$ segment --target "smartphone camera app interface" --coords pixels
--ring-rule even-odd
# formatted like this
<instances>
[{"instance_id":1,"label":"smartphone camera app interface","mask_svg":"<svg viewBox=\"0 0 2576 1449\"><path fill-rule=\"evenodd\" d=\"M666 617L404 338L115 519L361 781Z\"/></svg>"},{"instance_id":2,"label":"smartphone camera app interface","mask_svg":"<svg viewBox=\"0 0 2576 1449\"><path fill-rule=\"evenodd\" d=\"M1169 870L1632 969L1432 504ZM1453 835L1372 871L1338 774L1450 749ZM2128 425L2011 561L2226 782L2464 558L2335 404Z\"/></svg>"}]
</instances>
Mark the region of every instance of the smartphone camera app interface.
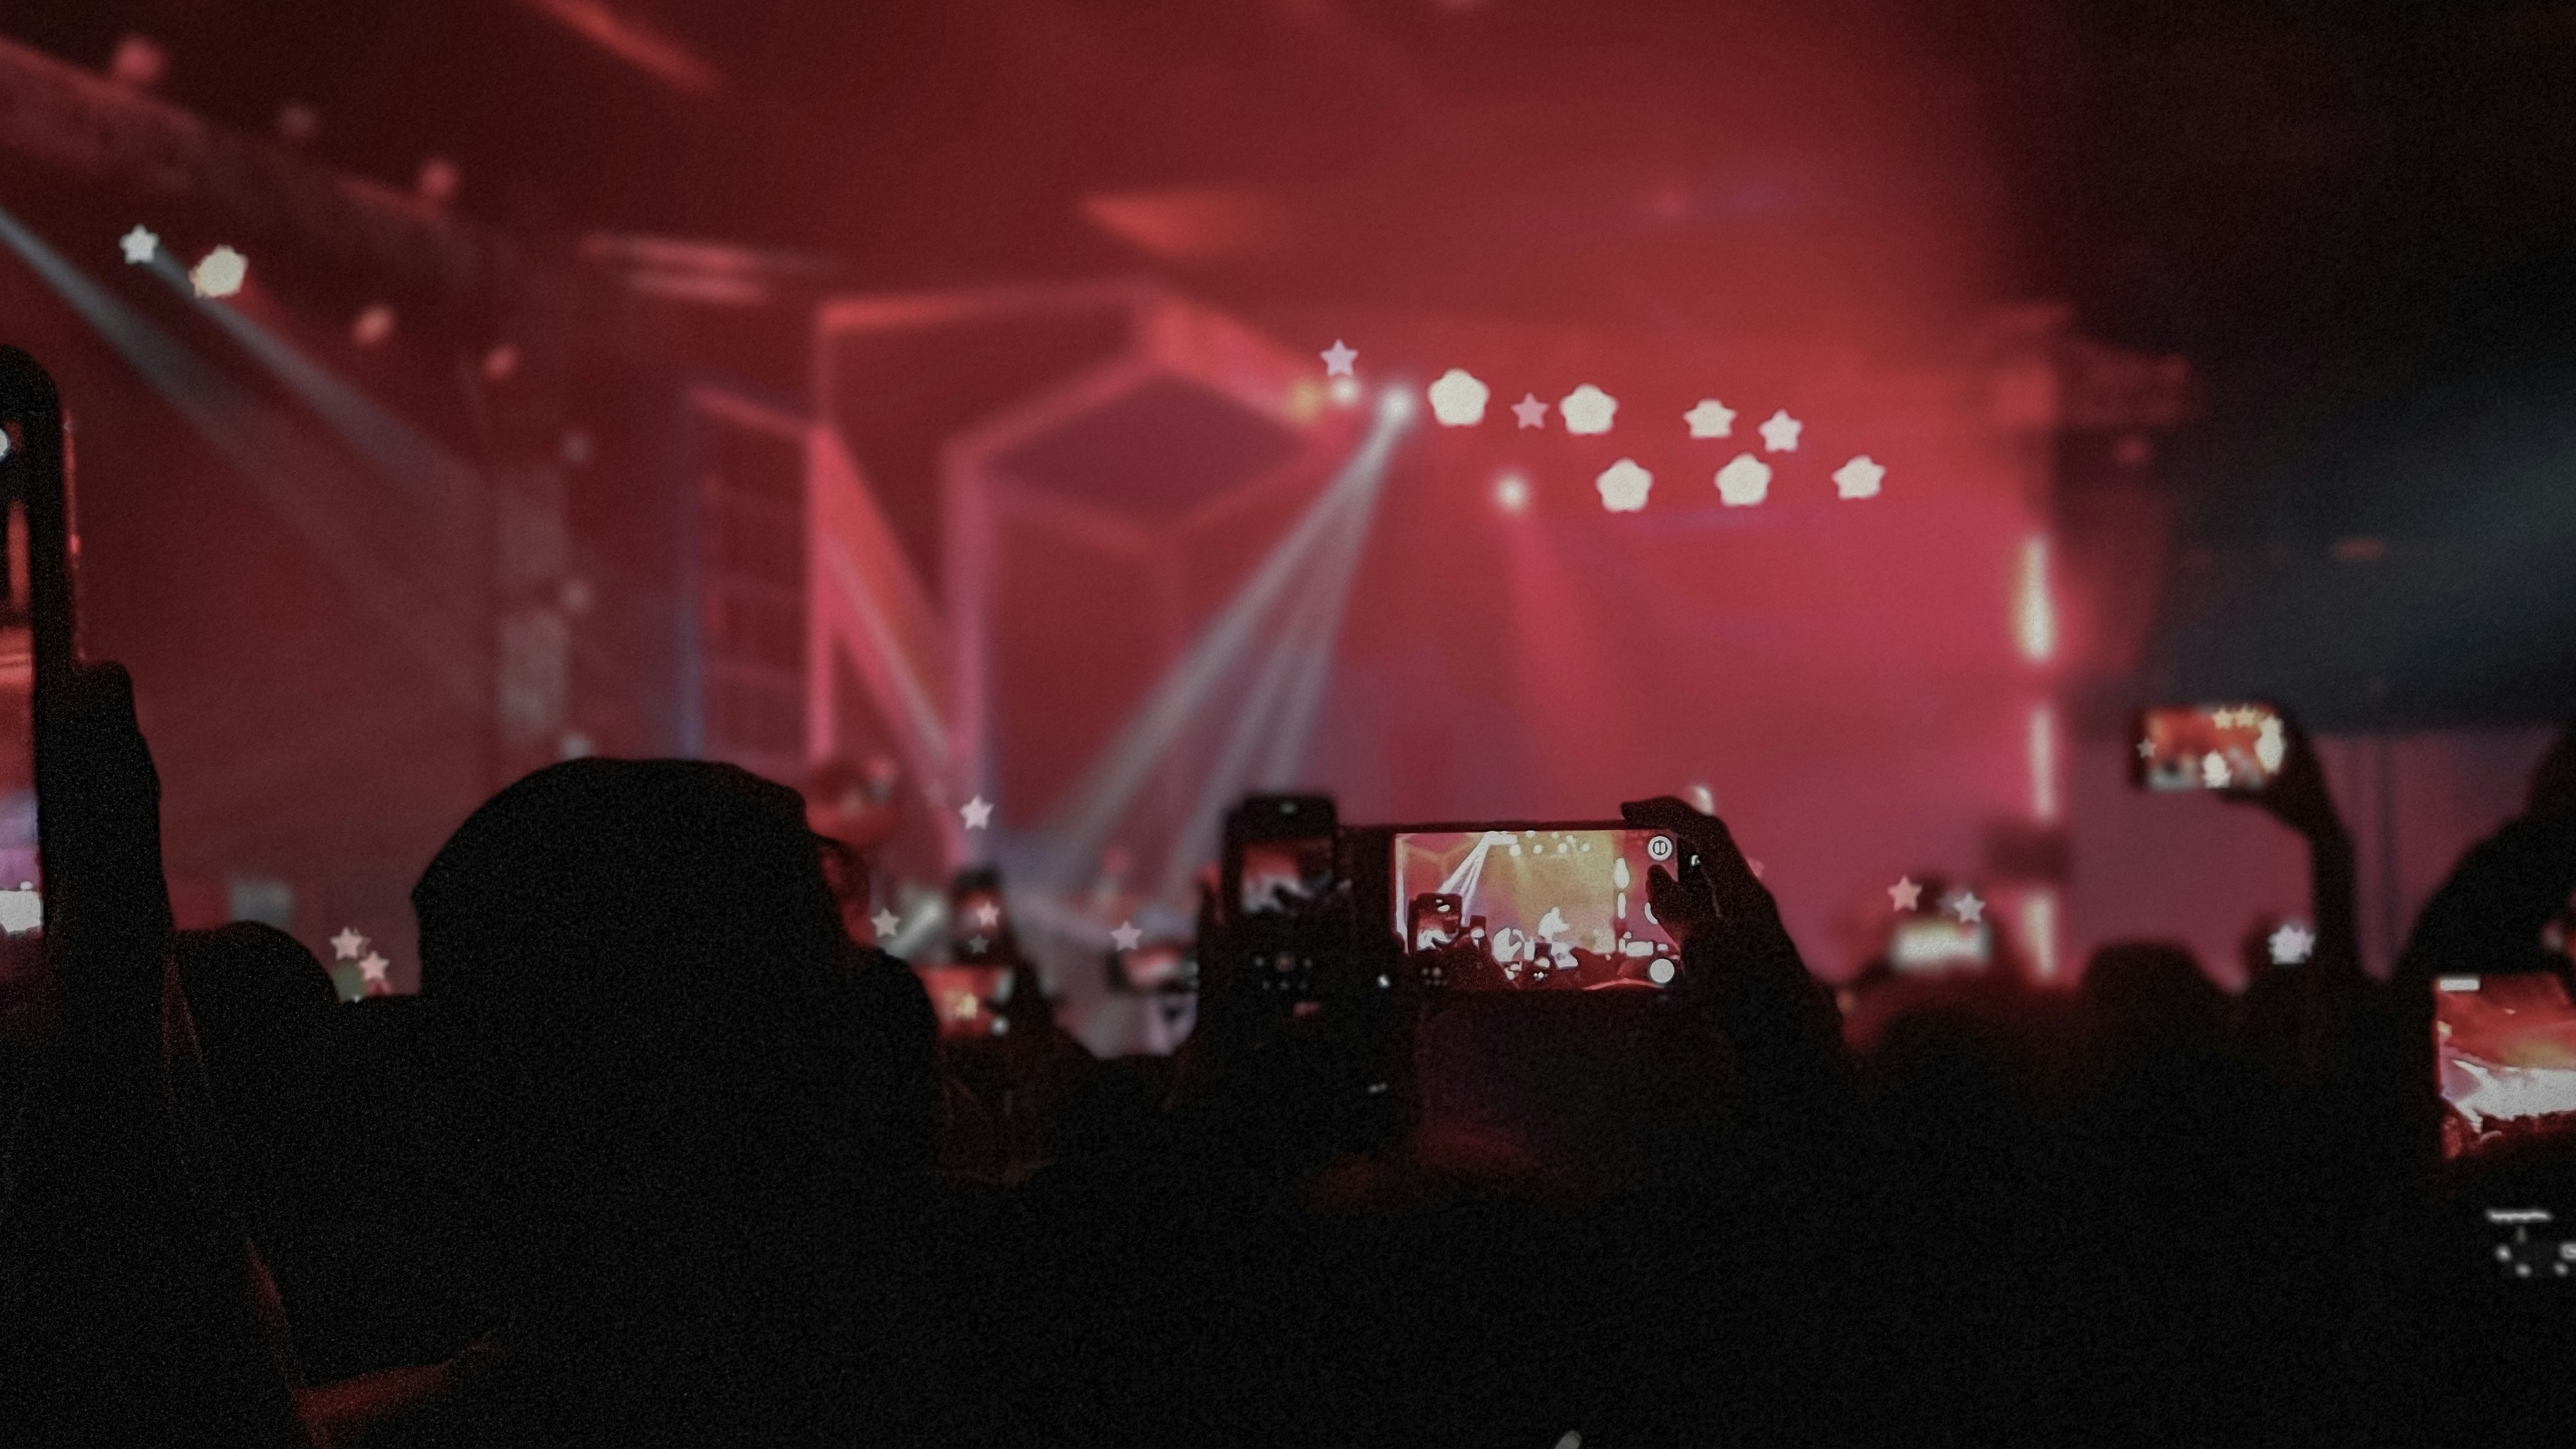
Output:
<instances>
[{"instance_id":1,"label":"smartphone camera app interface","mask_svg":"<svg viewBox=\"0 0 2576 1449\"><path fill-rule=\"evenodd\" d=\"M2576 1277L2576 1241L2568 1238L2549 1209L2535 1206L2490 1207L2482 1214L2492 1233L2491 1257L2494 1269L2501 1277L2528 1282L2566 1282Z\"/></svg>"},{"instance_id":2,"label":"smartphone camera app interface","mask_svg":"<svg viewBox=\"0 0 2576 1449\"><path fill-rule=\"evenodd\" d=\"M2576 1006L2560 978L2551 972L2443 977L2436 981L2434 1026L2445 1157L2458 1158L2528 1141L2562 1139L2576 1129Z\"/></svg>"},{"instance_id":3,"label":"smartphone camera app interface","mask_svg":"<svg viewBox=\"0 0 2576 1449\"><path fill-rule=\"evenodd\" d=\"M1677 843L1669 833L1608 828L1542 828L1403 832L1394 836L1392 874L1395 921L1424 984L1459 990L1511 991L1665 987L1679 977L1679 952L1647 903L1647 869L1658 864L1672 870Z\"/></svg>"},{"instance_id":4,"label":"smartphone camera app interface","mask_svg":"<svg viewBox=\"0 0 2576 1449\"><path fill-rule=\"evenodd\" d=\"M2135 776L2143 787L2159 791L2212 790L2260 790L2278 774L2287 752L2286 726L2277 712L2264 705L2242 704L2149 710L2141 717L2136 744Z\"/></svg>"}]
</instances>

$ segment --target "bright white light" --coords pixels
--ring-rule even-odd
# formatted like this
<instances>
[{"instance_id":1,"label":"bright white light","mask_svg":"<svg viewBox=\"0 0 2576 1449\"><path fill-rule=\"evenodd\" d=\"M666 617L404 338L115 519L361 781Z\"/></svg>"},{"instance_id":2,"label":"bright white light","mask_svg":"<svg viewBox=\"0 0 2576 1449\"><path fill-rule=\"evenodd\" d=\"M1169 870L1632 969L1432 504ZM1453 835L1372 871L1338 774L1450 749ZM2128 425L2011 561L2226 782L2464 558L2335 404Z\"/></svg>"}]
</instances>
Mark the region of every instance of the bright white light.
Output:
<instances>
[{"instance_id":1,"label":"bright white light","mask_svg":"<svg viewBox=\"0 0 2576 1449\"><path fill-rule=\"evenodd\" d=\"M1860 499L1878 496L1886 470L1865 454L1854 457L1831 475L1841 499Z\"/></svg>"},{"instance_id":2,"label":"bright white light","mask_svg":"<svg viewBox=\"0 0 2576 1449\"><path fill-rule=\"evenodd\" d=\"M2056 775L2056 721L2052 707L2045 702L2032 706L2028 723L2027 751L2031 780L2032 812L2034 818L2043 823L2052 823L2058 818L2059 802Z\"/></svg>"},{"instance_id":3,"label":"bright white light","mask_svg":"<svg viewBox=\"0 0 2576 1449\"><path fill-rule=\"evenodd\" d=\"M0 891L0 931L12 936L23 935L41 928L42 922L41 896L31 882L22 881L14 891Z\"/></svg>"},{"instance_id":4,"label":"bright white light","mask_svg":"<svg viewBox=\"0 0 2576 1449\"><path fill-rule=\"evenodd\" d=\"M1529 487L1526 480L1518 473L1506 473L1499 478L1494 487L1493 494L1496 504L1506 512L1518 514L1526 510L1529 500Z\"/></svg>"},{"instance_id":5,"label":"bright white light","mask_svg":"<svg viewBox=\"0 0 2576 1449\"><path fill-rule=\"evenodd\" d=\"M204 256L190 272L190 280L198 296L210 298L228 297L239 293L246 279L247 263L243 255L228 245L219 245Z\"/></svg>"},{"instance_id":6,"label":"bright white light","mask_svg":"<svg viewBox=\"0 0 2576 1449\"><path fill-rule=\"evenodd\" d=\"M1728 506L1749 506L1761 504L1766 497L1773 470L1747 452L1738 455L1716 472L1715 483L1723 503Z\"/></svg>"},{"instance_id":7,"label":"bright white light","mask_svg":"<svg viewBox=\"0 0 2576 1449\"><path fill-rule=\"evenodd\" d=\"M2303 924L2294 921L2284 923L2269 938L2268 944L2271 961L2277 965L2289 965L2303 963L2310 959L2314 946L2314 936Z\"/></svg>"},{"instance_id":8,"label":"bright white light","mask_svg":"<svg viewBox=\"0 0 2576 1449\"><path fill-rule=\"evenodd\" d=\"M2056 622L2048 588L2048 542L2045 535L2035 534L2025 539L2021 551L2019 586L2015 609L2016 640L2025 658L2035 663L2051 658L2056 644Z\"/></svg>"},{"instance_id":9,"label":"bright white light","mask_svg":"<svg viewBox=\"0 0 2576 1449\"><path fill-rule=\"evenodd\" d=\"M1587 383L1577 387L1558 403L1559 412L1568 433L1578 435L1595 435L1608 433L1612 428L1617 402L1598 387Z\"/></svg>"},{"instance_id":10,"label":"bright white light","mask_svg":"<svg viewBox=\"0 0 2576 1449\"><path fill-rule=\"evenodd\" d=\"M2055 916L2056 899L2053 891L2035 889L2025 897L2021 906L2021 931L2031 955L2033 974L2041 982L2053 980L2057 974L2058 962Z\"/></svg>"},{"instance_id":11,"label":"bright white light","mask_svg":"<svg viewBox=\"0 0 2576 1449\"><path fill-rule=\"evenodd\" d=\"M1473 426L1482 423L1490 396L1489 387L1462 369L1452 368L1440 376L1426 391L1435 418L1441 425L1455 427Z\"/></svg>"},{"instance_id":12,"label":"bright white light","mask_svg":"<svg viewBox=\"0 0 2576 1449\"><path fill-rule=\"evenodd\" d=\"M1417 405L1409 390L1390 385L1381 392L1378 405L1378 412L1381 419L1390 423L1400 423L1408 421L1415 415Z\"/></svg>"},{"instance_id":13,"label":"bright white light","mask_svg":"<svg viewBox=\"0 0 2576 1449\"><path fill-rule=\"evenodd\" d=\"M1334 378L1327 387L1327 397L1336 406L1347 407L1355 405L1362 397L1362 388L1355 378L1345 376Z\"/></svg>"},{"instance_id":14,"label":"bright white light","mask_svg":"<svg viewBox=\"0 0 2576 1449\"><path fill-rule=\"evenodd\" d=\"M1646 974L1651 982L1658 985L1670 984L1676 974L1670 958L1658 957L1648 965Z\"/></svg>"},{"instance_id":15,"label":"bright white light","mask_svg":"<svg viewBox=\"0 0 2576 1449\"><path fill-rule=\"evenodd\" d=\"M1596 479L1596 487L1601 497L1605 510L1613 512L1640 512L1645 506L1652 483L1652 474L1629 458L1622 458L1603 471Z\"/></svg>"}]
</instances>

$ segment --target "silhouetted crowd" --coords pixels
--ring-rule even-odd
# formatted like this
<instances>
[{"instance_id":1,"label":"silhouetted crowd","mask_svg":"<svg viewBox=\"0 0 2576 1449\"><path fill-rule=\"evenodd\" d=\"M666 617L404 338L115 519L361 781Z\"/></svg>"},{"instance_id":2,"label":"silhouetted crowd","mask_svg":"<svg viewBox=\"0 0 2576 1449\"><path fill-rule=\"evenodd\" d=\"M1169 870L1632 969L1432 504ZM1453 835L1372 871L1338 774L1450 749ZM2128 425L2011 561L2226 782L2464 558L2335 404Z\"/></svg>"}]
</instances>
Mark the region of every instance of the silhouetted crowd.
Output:
<instances>
[{"instance_id":1,"label":"silhouetted crowd","mask_svg":"<svg viewBox=\"0 0 2576 1449\"><path fill-rule=\"evenodd\" d=\"M2096 952L2074 990L2033 988L2008 969L1927 979L1868 971L1840 997L1812 976L1722 822L1670 799L1627 806L1628 822L1683 837L1698 865L1649 881L1684 968L1669 991L1486 998L1431 1016L1364 1004L1293 1013L1208 976L1193 1034L1174 1056L1097 1060L1062 1032L1004 934L989 944L1018 980L988 1041L943 1041L919 975L851 934L846 889L797 792L721 764L583 759L542 769L493 796L456 831L416 885L421 993L344 1003L303 945L259 924L175 932L160 864L157 783L120 670L89 669L47 731L47 983L0 1037L0 1445L1461 1445L2570 1445L2576 1429L2576 1288L2499 1271L2498 1208L2547 1210L2576 1237L2576 1159L2546 1140L2445 1160L2434 1066L2433 982L2450 974L2542 969L2576 887L2576 734L2544 760L2525 814L2467 855L2422 913L2390 981L2364 975L2355 945L2352 850L2305 741L2256 798L2310 846L2315 950L2225 993L2181 947L2135 942ZM1590 1083L1557 1152L1441 1107L1477 1092L1547 1094L1570 1072ZM1234 925L1211 893L1197 950L1221 962Z\"/></svg>"}]
</instances>

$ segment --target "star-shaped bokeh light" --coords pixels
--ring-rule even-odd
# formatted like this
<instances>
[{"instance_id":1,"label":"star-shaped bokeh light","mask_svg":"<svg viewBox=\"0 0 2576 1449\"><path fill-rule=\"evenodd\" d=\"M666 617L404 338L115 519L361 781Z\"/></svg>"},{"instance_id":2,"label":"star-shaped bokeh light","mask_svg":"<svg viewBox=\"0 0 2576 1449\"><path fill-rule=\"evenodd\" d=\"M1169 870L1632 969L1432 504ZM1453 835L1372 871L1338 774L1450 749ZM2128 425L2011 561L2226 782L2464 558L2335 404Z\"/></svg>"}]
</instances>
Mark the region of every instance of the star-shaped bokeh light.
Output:
<instances>
[{"instance_id":1,"label":"star-shaped bokeh light","mask_svg":"<svg viewBox=\"0 0 2576 1449\"><path fill-rule=\"evenodd\" d=\"M386 975L391 963L379 954L371 951L358 961L361 976L362 995L388 995L391 989Z\"/></svg>"},{"instance_id":2,"label":"star-shaped bokeh light","mask_svg":"<svg viewBox=\"0 0 2576 1449\"><path fill-rule=\"evenodd\" d=\"M1588 383L1579 386L1559 402L1558 409L1567 432L1576 435L1592 435L1605 434L1611 430L1618 403L1598 387Z\"/></svg>"},{"instance_id":3,"label":"star-shaped bokeh light","mask_svg":"<svg viewBox=\"0 0 2576 1449\"><path fill-rule=\"evenodd\" d=\"M1354 377L1353 366L1357 353L1337 338L1332 347L1318 354L1325 363L1328 377Z\"/></svg>"},{"instance_id":4,"label":"star-shaped bokeh light","mask_svg":"<svg viewBox=\"0 0 2576 1449\"><path fill-rule=\"evenodd\" d=\"M1971 891L1961 891L1950 900L1948 908L1955 913L1962 924L1975 924L1981 922L1985 903Z\"/></svg>"},{"instance_id":5,"label":"star-shaped bokeh light","mask_svg":"<svg viewBox=\"0 0 2576 1449\"><path fill-rule=\"evenodd\" d=\"M1736 412L1713 398L1700 400L1684 417L1692 439L1729 437Z\"/></svg>"},{"instance_id":6,"label":"star-shaped bokeh light","mask_svg":"<svg viewBox=\"0 0 2576 1449\"><path fill-rule=\"evenodd\" d=\"M1001 911L998 904L988 900L979 905L973 914L976 925L986 929L998 928L1001 918Z\"/></svg>"},{"instance_id":7,"label":"star-shaped bokeh light","mask_svg":"<svg viewBox=\"0 0 2576 1449\"><path fill-rule=\"evenodd\" d=\"M1888 889L1895 911L1910 912L1918 909L1922 886L1912 881L1909 876L1901 876L1899 882Z\"/></svg>"},{"instance_id":8,"label":"star-shaped bokeh light","mask_svg":"<svg viewBox=\"0 0 2576 1449\"><path fill-rule=\"evenodd\" d=\"M239 293L246 279L247 261L241 253L227 245L219 245L205 255L190 272L191 285L198 296L208 298L224 298Z\"/></svg>"},{"instance_id":9,"label":"star-shaped bokeh light","mask_svg":"<svg viewBox=\"0 0 2576 1449\"><path fill-rule=\"evenodd\" d=\"M982 830L988 828L995 807L978 794L959 808L964 827L970 830Z\"/></svg>"},{"instance_id":10,"label":"star-shaped bokeh light","mask_svg":"<svg viewBox=\"0 0 2576 1449\"><path fill-rule=\"evenodd\" d=\"M1759 426L1766 450L1773 452L1796 451L1803 423L1791 417L1784 409L1776 411Z\"/></svg>"},{"instance_id":11,"label":"star-shaped bokeh light","mask_svg":"<svg viewBox=\"0 0 2576 1449\"><path fill-rule=\"evenodd\" d=\"M368 938L345 925L342 931L329 940L335 951L335 960L355 960L365 951Z\"/></svg>"},{"instance_id":12,"label":"star-shaped bokeh light","mask_svg":"<svg viewBox=\"0 0 2576 1449\"><path fill-rule=\"evenodd\" d=\"M130 264L149 264L157 254L159 243L157 235L139 223L120 238L119 244L125 261Z\"/></svg>"},{"instance_id":13,"label":"star-shaped bokeh light","mask_svg":"<svg viewBox=\"0 0 2576 1449\"><path fill-rule=\"evenodd\" d=\"M1652 482L1652 473L1630 459L1622 458L1598 475L1596 483L1605 510L1612 512L1633 512L1642 510L1645 506Z\"/></svg>"},{"instance_id":14,"label":"star-shaped bokeh light","mask_svg":"<svg viewBox=\"0 0 2576 1449\"><path fill-rule=\"evenodd\" d=\"M1464 370L1453 368L1443 374L1429 386L1427 394L1435 419L1442 425L1454 427L1475 426L1483 421L1490 391L1485 384Z\"/></svg>"},{"instance_id":15,"label":"star-shaped bokeh light","mask_svg":"<svg viewBox=\"0 0 2576 1449\"><path fill-rule=\"evenodd\" d=\"M1140 947L1143 933L1141 929L1129 921L1114 929L1111 933L1116 949L1120 951L1133 951Z\"/></svg>"},{"instance_id":16,"label":"star-shaped bokeh light","mask_svg":"<svg viewBox=\"0 0 2576 1449\"><path fill-rule=\"evenodd\" d=\"M1841 499L1860 499L1878 496L1886 470L1865 454L1851 459L1831 475Z\"/></svg>"},{"instance_id":17,"label":"star-shaped bokeh light","mask_svg":"<svg viewBox=\"0 0 2576 1449\"><path fill-rule=\"evenodd\" d=\"M1525 429L1543 427L1548 404L1537 399L1534 394L1526 393L1521 401L1512 405L1511 409L1517 420L1518 428Z\"/></svg>"},{"instance_id":18,"label":"star-shaped bokeh light","mask_svg":"<svg viewBox=\"0 0 2576 1449\"><path fill-rule=\"evenodd\" d=\"M870 919L877 937L881 942L894 936L901 925L901 918L890 909L882 908Z\"/></svg>"}]
</instances>

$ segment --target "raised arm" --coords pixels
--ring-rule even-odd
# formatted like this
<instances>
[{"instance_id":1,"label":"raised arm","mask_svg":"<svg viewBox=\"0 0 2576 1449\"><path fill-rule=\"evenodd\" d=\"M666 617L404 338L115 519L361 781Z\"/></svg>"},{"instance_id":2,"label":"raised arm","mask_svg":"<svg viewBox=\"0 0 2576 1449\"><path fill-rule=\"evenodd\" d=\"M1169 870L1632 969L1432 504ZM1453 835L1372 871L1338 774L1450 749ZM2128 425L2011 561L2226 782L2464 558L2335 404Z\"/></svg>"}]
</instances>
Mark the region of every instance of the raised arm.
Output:
<instances>
[{"instance_id":1,"label":"raised arm","mask_svg":"<svg viewBox=\"0 0 2576 1449\"><path fill-rule=\"evenodd\" d=\"M1799 1076L1840 1062L1842 1022L1830 992L1808 972L1780 917L1775 901L1753 872L1723 821L1670 796L1623 804L1622 817L1632 828L1670 831L1698 861L1676 875L1651 867L1648 886L1656 918L1682 947L1686 974L1681 987L1710 1011L1750 1081L1762 1075Z\"/></svg>"},{"instance_id":2,"label":"raised arm","mask_svg":"<svg viewBox=\"0 0 2576 1449\"><path fill-rule=\"evenodd\" d=\"M260 1274L243 1232L222 1201L217 1141L171 956L171 918L160 854L158 779L135 720L130 679L115 665L82 669L37 720L49 979L33 1089L8 1162L10 1193L0 1225L0 1287L10 1328L0 1349L0 1398L19 1396L0 1419L39 1426L34 1438L178 1445L291 1445L308 1443L291 1401L292 1364L259 1295Z\"/></svg>"},{"instance_id":3,"label":"raised arm","mask_svg":"<svg viewBox=\"0 0 2576 1449\"><path fill-rule=\"evenodd\" d=\"M2308 961L2281 969L2298 971L2298 1061L2309 1072L2329 1069L2370 987L2359 958L2355 853L2352 839L2334 804L2311 740L2299 724L2284 717L2286 747L2280 771L2263 790L2229 793L2229 799L2257 806L2297 833L2308 846L2314 939Z\"/></svg>"}]
</instances>

